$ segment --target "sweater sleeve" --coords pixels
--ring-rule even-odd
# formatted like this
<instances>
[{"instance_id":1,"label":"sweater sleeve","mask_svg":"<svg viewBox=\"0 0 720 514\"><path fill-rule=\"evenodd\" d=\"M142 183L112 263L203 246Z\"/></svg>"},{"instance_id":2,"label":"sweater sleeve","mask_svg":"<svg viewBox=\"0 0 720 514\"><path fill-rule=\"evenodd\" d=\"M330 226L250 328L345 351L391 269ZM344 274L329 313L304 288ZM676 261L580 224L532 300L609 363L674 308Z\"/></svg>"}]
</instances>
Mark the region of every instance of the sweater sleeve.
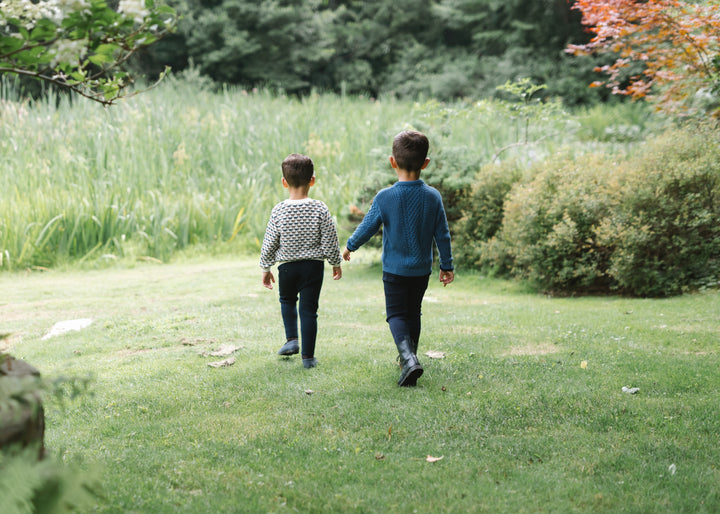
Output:
<instances>
[{"instance_id":1,"label":"sweater sleeve","mask_svg":"<svg viewBox=\"0 0 720 514\"><path fill-rule=\"evenodd\" d=\"M275 212L273 211L268 222L261 249L260 267L267 272L276 263L276 256L280 243L280 233L276 224L275 216Z\"/></svg>"},{"instance_id":2,"label":"sweater sleeve","mask_svg":"<svg viewBox=\"0 0 720 514\"><path fill-rule=\"evenodd\" d=\"M453 271L454 269L451 247L451 239L446 214L440 198L440 207L438 210L435 223L434 239L438 249L440 265L440 269L444 271Z\"/></svg>"},{"instance_id":3,"label":"sweater sleeve","mask_svg":"<svg viewBox=\"0 0 720 514\"><path fill-rule=\"evenodd\" d=\"M321 226L321 244L323 252L329 264L335 267L340 266L342 262L342 256L339 247L339 242L335 225L329 210L326 207Z\"/></svg>"},{"instance_id":4,"label":"sweater sleeve","mask_svg":"<svg viewBox=\"0 0 720 514\"><path fill-rule=\"evenodd\" d=\"M378 232L382 224L382 219L379 206L378 194L373 201L370 209L348 240L346 246L348 250L355 251L369 240L374 235Z\"/></svg>"}]
</instances>

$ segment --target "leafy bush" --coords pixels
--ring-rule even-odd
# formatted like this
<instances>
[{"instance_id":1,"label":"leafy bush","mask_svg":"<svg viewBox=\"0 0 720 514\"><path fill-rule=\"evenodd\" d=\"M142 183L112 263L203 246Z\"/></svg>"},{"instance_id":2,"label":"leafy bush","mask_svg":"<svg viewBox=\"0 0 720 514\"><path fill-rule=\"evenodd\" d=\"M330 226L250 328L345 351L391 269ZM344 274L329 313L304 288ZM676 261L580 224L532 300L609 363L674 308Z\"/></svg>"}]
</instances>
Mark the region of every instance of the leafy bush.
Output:
<instances>
[{"instance_id":1,"label":"leafy bush","mask_svg":"<svg viewBox=\"0 0 720 514\"><path fill-rule=\"evenodd\" d=\"M551 291L595 291L603 289L607 281L604 271L607 267L607 256L597 244L594 229L609 212L606 178L607 174L602 157L589 155L582 162L560 156L537 167L532 181L515 185L505 205L505 215L498 239L482 246L481 264L506 267L511 262L511 273L528 280L538 288Z\"/></svg>"},{"instance_id":2,"label":"leafy bush","mask_svg":"<svg viewBox=\"0 0 720 514\"><path fill-rule=\"evenodd\" d=\"M621 291L644 296L668 296L717 283L720 273L720 134L709 127L698 130L672 131L650 143L642 156L632 161L625 171L621 197L611 216L603 222L598 231L598 241L612 253L609 272L613 279L613 287Z\"/></svg>"},{"instance_id":3,"label":"leafy bush","mask_svg":"<svg viewBox=\"0 0 720 514\"><path fill-rule=\"evenodd\" d=\"M514 184L521 181L526 171L515 161L507 161L501 164L490 164L483 167L477 174L470 190L462 202L462 208L463 216L454 226L455 239L453 252L455 260L459 265L476 266L480 264L482 244L494 237L502 225L505 201L507 196ZM502 271L504 266L497 261L493 267L499 267Z\"/></svg>"},{"instance_id":4,"label":"leafy bush","mask_svg":"<svg viewBox=\"0 0 720 514\"><path fill-rule=\"evenodd\" d=\"M64 464L59 457L52 457L37 461L37 448L33 447L24 448L13 447L0 451L0 495L4 514L58 513L89 512L101 496L98 475L94 471L86 471Z\"/></svg>"},{"instance_id":5,"label":"leafy bush","mask_svg":"<svg viewBox=\"0 0 720 514\"><path fill-rule=\"evenodd\" d=\"M720 276L720 137L712 128L673 130L649 143L637 157L617 163L600 156L555 159L536 167L532 181L516 184L505 203L502 227L495 237L482 245L479 264L526 279L539 289L561 293L618 292L629 295L657 297L673 295L715 284Z\"/></svg>"}]
</instances>

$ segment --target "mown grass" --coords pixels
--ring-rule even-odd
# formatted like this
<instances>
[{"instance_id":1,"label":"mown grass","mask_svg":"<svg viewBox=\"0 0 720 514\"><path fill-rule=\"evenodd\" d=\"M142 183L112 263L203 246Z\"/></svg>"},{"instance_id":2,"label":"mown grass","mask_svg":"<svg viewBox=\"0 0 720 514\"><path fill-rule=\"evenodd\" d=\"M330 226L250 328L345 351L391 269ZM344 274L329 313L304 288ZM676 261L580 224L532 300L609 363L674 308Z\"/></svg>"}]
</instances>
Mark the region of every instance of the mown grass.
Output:
<instances>
[{"instance_id":1,"label":"mown grass","mask_svg":"<svg viewBox=\"0 0 720 514\"><path fill-rule=\"evenodd\" d=\"M420 356L426 370L417 388L397 388L396 354L384 321L381 276L371 254L362 250L338 283L326 278L321 303L317 369L305 370L298 359L276 356L283 337L276 295L261 288L256 262L248 258L182 261L172 265L138 265L129 269L0 276L0 333L12 332L9 351L40 368L46 378L93 376L89 392L74 400L46 399L46 441L52 455L89 468L100 465L104 497L97 502L97 512L486 512L714 512L720 509L718 355L720 296L717 291L660 300L623 299L618 297L554 298L535 295L514 284L461 273L447 289L433 279L425 301L421 349L447 352L444 360ZM214 370L206 364L216 358L199 355L226 343L240 345L234 366ZM95 320L87 330L41 340L56 321L86 317ZM640 387L637 395L623 394L622 386Z\"/></svg>"}]
</instances>

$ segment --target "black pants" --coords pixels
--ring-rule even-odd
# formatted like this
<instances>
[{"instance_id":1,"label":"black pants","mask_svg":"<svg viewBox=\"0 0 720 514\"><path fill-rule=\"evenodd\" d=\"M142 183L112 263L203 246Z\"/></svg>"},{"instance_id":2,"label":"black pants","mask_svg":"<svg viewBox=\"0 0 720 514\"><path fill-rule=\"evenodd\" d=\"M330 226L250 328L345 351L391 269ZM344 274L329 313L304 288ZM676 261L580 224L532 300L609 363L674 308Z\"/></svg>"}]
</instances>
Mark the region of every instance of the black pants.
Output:
<instances>
[{"instance_id":1,"label":"black pants","mask_svg":"<svg viewBox=\"0 0 720 514\"><path fill-rule=\"evenodd\" d=\"M324 272L324 262L315 260L304 260L284 263L278 266L279 297L281 305L281 313L287 339L298 339L298 313L300 319L302 356L306 358L314 357L317 332L317 313Z\"/></svg>"},{"instance_id":2,"label":"black pants","mask_svg":"<svg viewBox=\"0 0 720 514\"><path fill-rule=\"evenodd\" d=\"M408 337L417 343L420 337L421 327L421 310L422 300L429 283L429 275L417 277L409 277L396 275L384 272L383 277L385 296L387 321L394 340L397 343Z\"/></svg>"}]
</instances>

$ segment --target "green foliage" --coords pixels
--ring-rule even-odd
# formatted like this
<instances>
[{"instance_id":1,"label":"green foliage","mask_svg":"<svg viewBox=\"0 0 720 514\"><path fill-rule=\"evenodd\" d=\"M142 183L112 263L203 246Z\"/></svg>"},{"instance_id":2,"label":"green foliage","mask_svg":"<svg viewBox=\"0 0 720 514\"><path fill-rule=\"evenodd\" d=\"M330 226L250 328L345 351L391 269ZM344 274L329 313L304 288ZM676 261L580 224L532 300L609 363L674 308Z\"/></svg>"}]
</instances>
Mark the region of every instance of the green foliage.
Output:
<instances>
[{"instance_id":1,"label":"green foliage","mask_svg":"<svg viewBox=\"0 0 720 514\"><path fill-rule=\"evenodd\" d=\"M0 450L0 496L3 501L3 514L71 513L88 511L100 500L99 487L100 477L97 473L66 465L56 457L48 457L41 461L37 461L38 449L34 447L22 448L11 448Z\"/></svg>"},{"instance_id":2,"label":"green foliage","mask_svg":"<svg viewBox=\"0 0 720 514\"><path fill-rule=\"evenodd\" d=\"M159 40L174 30L176 19L174 10L166 6L156 6L153 0L122 0L115 11L103 0L93 0L61 3L41 2L34 3L15 0L6 0L0 13L0 74L9 73L35 78L62 87L108 106L126 94L122 92L132 81L121 66L134 54Z\"/></svg>"},{"instance_id":3,"label":"green foliage","mask_svg":"<svg viewBox=\"0 0 720 514\"><path fill-rule=\"evenodd\" d=\"M554 159L537 166L530 181L515 186L506 202L502 229L481 250L481 265L510 272L529 281L540 290L567 293L608 292L615 291L638 296L668 296L717 285L720 273L720 174L717 130L704 128L669 132L655 140L632 159L619 162L600 155Z\"/></svg>"},{"instance_id":4,"label":"green foliage","mask_svg":"<svg viewBox=\"0 0 720 514\"><path fill-rule=\"evenodd\" d=\"M494 95L496 86L527 75L548 86L547 96L566 98L570 105L596 101L606 92L586 87L592 79L594 64L589 59L573 58L563 52L566 44L586 41L579 15L566 2L550 1L538 2L482 0L373 0L365 1L229 0L194 2L186 0L174 0L170 3L183 15L177 34L150 48L136 64L150 72L162 69L161 63L171 64L177 71L193 65L218 82L236 84L246 88L265 87L303 94L316 90L377 96L396 95L407 98L486 98Z\"/></svg>"},{"instance_id":5,"label":"green foliage","mask_svg":"<svg viewBox=\"0 0 720 514\"><path fill-rule=\"evenodd\" d=\"M0 125L0 190L6 192L0 196L0 270L55 267L76 261L99 265L117 260L158 259L165 261L182 249L218 247L256 251L261 240L271 207L287 195L280 182L280 162L291 152L304 152L315 159L318 181L311 194L326 201L338 218L344 216L353 197L368 170L372 149L390 144L393 120L405 118L412 104L391 102L370 102L364 98L342 98L335 96L313 96L300 100L263 92L251 93L229 89L219 93L209 92L202 83L170 79L158 88L110 110L99 110L95 103L74 103L53 97L37 102L18 102L4 87L0 110L4 123ZM27 151L26 142L33 141L34 151Z\"/></svg>"},{"instance_id":6,"label":"green foliage","mask_svg":"<svg viewBox=\"0 0 720 514\"><path fill-rule=\"evenodd\" d=\"M481 251L482 245L493 238L502 226L506 197L515 184L522 181L526 172L525 168L514 161L506 161L501 164L491 164L484 166L476 176L467 197L463 199L461 208L464 215L454 226L454 234L453 257L460 266L475 267L481 267ZM498 259L493 265L502 273L503 267Z\"/></svg>"},{"instance_id":7,"label":"green foliage","mask_svg":"<svg viewBox=\"0 0 720 514\"><path fill-rule=\"evenodd\" d=\"M599 291L606 287L607 256L596 243L595 228L608 214L609 205L606 182L607 170L604 158L599 156L586 156L578 160L559 157L548 161L538 166L531 181L516 185L505 205L505 214L500 237L504 249L513 261L512 273L530 281L534 286L546 291ZM497 259L497 249L490 248L490 255Z\"/></svg>"},{"instance_id":8,"label":"green foliage","mask_svg":"<svg viewBox=\"0 0 720 514\"><path fill-rule=\"evenodd\" d=\"M293 0L250 2L239 0L225 0L212 6L203 6L195 10L191 10L181 24L180 30L184 36L189 59L197 65L201 71L220 83L228 83L270 87L290 92L309 91L311 86L323 86L312 81L315 74L327 65L328 56L332 54L331 42L324 33L324 22L329 13L320 12L318 8L320 2L316 0L310 2Z\"/></svg>"},{"instance_id":9,"label":"green foliage","mask_svg":"<svg viewBox=\"0 0 720 514\"><path fill-rule=\"evenodd\" d=\"M613 277L615 289L645 296L670 296L706 286L717 286L720 279L720 167L720 139L716 128L703 127L699 130L672 131L657 139L644 150L643 155L630 162L623 174L623 182L619 200L611 215L598 228L598 242L612 253L608 272Z\"/></svg>"},{"instance_id":10,"label":"green foliage","mask_svg":"<svg viewBox=\"0 0 720 514\"><path fill-rule=\"evenodd\" d=\"M579 124L578 135L582 140L589 141L624 143L632 144L643 141L649 131L658 132L662 130L663 118L654 113L652 108L646 104L639 102L616 102L582 108L574 112L575 116Z\"/></svg>"},{"instance_id":11,"label":"green foliage","mask_svg":"<svg viewBox=\"0 0 720 514\"><path fill-rule=\"evenodd\" d=\"M90 471L67 465L51 452L41 459L41 441L34 441L26 446L15 444L0 448L0 492L3 514L68 513L88 510L99 498L99 476L96 469ZM0 375L0 423L12 421L17 414L32 409L33 421L40 406L39 402L48 392L60 406L67 405L67 401L87 393L88 379L60 378L49 381L33 375L22 376ZM8 357L0 352L0 364Z\"/></svg>"}]
</instances>

